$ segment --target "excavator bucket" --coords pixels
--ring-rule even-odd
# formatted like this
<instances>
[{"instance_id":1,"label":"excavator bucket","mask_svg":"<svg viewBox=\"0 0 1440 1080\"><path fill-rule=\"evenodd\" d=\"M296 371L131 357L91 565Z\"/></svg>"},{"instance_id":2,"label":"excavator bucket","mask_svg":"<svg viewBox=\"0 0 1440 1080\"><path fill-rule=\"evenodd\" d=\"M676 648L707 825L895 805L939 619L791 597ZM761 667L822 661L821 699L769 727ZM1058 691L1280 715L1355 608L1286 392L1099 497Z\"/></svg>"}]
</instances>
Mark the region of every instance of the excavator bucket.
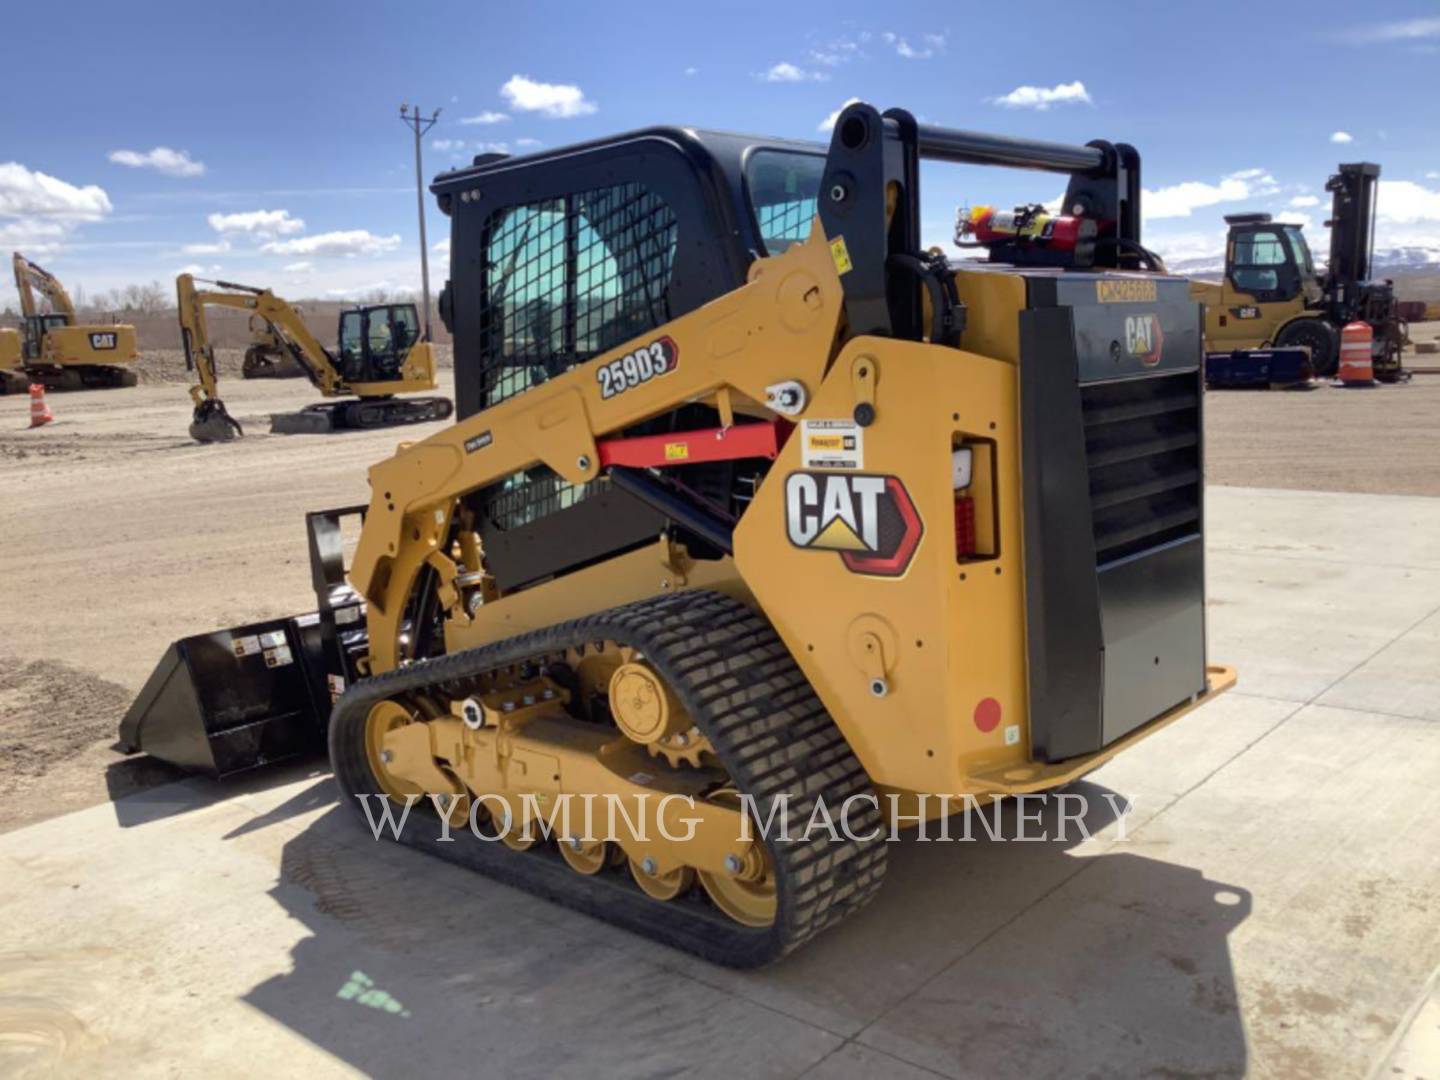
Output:
<instances>
[{"instance_id":1,"label":"excavator bucket","mask_svg":"<svg viewBox=\"0 0 1440 1080\"><path fill-rule=\"evenodd\" d=\"M212 398L201 403L194 411L189 431L190 436L200 443L227 442L243 436L243 429L239 422L232 418L219 398Z\"/></svg>"},{"instance_id":2,"label":"excavator bucket","mask_svg":"<svg viewBox=\"0 0 1440 1080\"><path fill-rule=\"evenodd\" d=\"M319 610L306 614L245 625L184 638L171 644L121 721L117 749L128 754L143 752L195 773L220 778L272 763L323 753L331 704L355 676L356 660L366 652L365 627L360 601L345 583L340 520L364 512L358 507L307 514L307 525Z\"/></svg>"}]
</instances>

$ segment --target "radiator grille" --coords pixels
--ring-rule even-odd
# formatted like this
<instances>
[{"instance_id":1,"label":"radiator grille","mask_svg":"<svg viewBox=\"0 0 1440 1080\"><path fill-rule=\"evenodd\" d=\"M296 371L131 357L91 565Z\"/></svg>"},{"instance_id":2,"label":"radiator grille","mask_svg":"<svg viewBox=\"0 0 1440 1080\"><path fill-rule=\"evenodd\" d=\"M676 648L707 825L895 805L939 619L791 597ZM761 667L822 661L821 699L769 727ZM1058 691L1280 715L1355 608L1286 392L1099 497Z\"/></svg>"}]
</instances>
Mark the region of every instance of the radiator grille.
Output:
<instances>
[{"instance_id":1,"label":"radiator grille","mask_svg":"<svg viewBox=\"0 0 1440 1080\"><path fill-rule=\"evenodd\" d=\"M1201 532L1200 400L1197 376L1192 372L1082 386L1082 396L1094 539L1099 566Z\"/></svg>"}]
</instances>

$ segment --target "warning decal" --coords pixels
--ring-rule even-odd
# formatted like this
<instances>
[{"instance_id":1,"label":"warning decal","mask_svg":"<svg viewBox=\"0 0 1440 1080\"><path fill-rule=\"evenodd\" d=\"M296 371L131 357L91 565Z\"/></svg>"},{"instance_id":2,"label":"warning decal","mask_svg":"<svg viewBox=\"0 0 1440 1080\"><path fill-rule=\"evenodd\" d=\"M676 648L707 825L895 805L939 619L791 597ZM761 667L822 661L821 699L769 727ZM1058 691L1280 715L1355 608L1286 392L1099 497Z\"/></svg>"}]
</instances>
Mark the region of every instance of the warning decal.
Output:
<instances>
[{"instance_id":1,"label":"warning decal","mask_svg":"<svg viewBox=\"0 0 1440 1080\"><path fill-rule=\"evenodd\" d=\"M807 420L801 423L801 443L802 463L805 468L859 470L864 468L863 429L852 419Z\"/></svg>"}]
</instances>

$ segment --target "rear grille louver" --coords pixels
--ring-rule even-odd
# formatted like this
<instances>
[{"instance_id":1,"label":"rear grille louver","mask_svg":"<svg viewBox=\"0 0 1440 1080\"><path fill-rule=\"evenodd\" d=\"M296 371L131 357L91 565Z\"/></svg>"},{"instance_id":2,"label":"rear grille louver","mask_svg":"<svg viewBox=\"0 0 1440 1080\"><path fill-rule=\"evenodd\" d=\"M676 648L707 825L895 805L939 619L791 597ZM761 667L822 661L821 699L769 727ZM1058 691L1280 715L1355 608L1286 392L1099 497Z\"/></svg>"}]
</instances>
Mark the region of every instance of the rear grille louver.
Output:
<instances>
[{"instance_id":1,"label":"rear grille louver","mask_svg":"<svg viewBox=\"0 0 1440 1080\"><path fill-rule=\"evenodd\" d=\"M1200 532L1201 482L1199 384L1194 371L1177 374L1085 385L1081 389L1093 530L1098 565L1104 565Z\"/></svg>"}]
</instances>

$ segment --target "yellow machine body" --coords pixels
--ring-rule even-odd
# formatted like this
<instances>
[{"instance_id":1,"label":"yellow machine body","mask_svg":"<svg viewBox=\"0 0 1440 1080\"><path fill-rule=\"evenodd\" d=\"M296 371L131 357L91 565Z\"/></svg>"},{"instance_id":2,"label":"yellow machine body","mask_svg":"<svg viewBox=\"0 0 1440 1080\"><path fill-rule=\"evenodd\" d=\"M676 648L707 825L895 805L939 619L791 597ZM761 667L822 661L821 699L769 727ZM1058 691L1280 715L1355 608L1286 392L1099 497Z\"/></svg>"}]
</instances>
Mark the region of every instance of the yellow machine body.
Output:
<instances>
[{"instance_id":1,"label":"yellow machine body","mask_svg":"<svg viewBox=\"0 0 1440 1080\"><path fill-rule=\"evenodd\" d=\"M1206 657L1200 316L1188 288L1139 244L1139 154L1125 145L1057 146L925 127L905 112L852 104L838 118L830 148L665 127L513 163L487 158L435 181L452 226L452 271L439 305L455 338L460 419L371 467L369 505L308 515L318 612L175 642L121 725L121 742L220 775L296 753L321 734L345 803L434 807L433 823L473 839L395 838L721 963L748 967L775 959L866 904L883 879L887 829L1069 784L1235 683ZM1004 238L988 264L951 262L920 248L919 162L924 156L1069 173L1065 205L1085 214L1073 237ZM626 819L599 832L573 815L592 799ZM771 833L777 807L795 811L805 835ZM352 553L338 522L363 518ZM262 313L263 294L230 303Z\"/></svg>"},{"instance_id":2,"label":"yellow machine body","mask_svg":"<svg viewBox=\"0 0 1440 1080\"><path fill-rule=\"evenodd\" d=\"M994 356L876 338L854 338L832 356L840 315L840 282L828 242L817 225L813 239L755 266L746 287L662 328L686 359L670 376L606 401L589 366L566 373L414 445L370 469L372 497L351 569L351 582L368 603L369 671L379 674L399 666L406 602L422 569L439 572L441 599L449 599L446 652L468 649L597 610L692 586L722 591L754 605L772 622L874 781L885 788L918 794L983 795L1036 791L1068 783L1184 711L1168 712L1123 742L1058 766L1035 762L1029 754L1019 454L1016 317L1025 292L1019 278L992 271L960 273L960 290L987 318L973 338ZM727 400L735 411L760 411L777 369L817 388L805 417L846 417L863 401L882 409L885 420L865 432L865 471L901 477L923 520L943 531L921 543L904 574L891 579L849 573L835 551L798 549L786 538L782 475L801 468L802 439L791 437L738 529L734 559L699 564L664 544L475 607L455 577L481 569L441 546L462 495L540 461L576 485L598 475L597 439L686 400ZM983 461L980 527L996 554L958 564L945 530L951 510L950 446L973 445ZM985 732L976 727L976 709L998 704L1001 721ZM1227 689L1234 673L1214 669L1211 691ZM465 450L483 437L484 450Z\"/></svg>"},{"instance_id":3,"label":"yellow machine body","mask_svg":"<svg viewBox=\"0 0 1440 1080\"><path fill-rule=\"evenodd\" d=\"M139 358L135 328L125 324L78 324L75 306L57 278L16 251L11 259L23 318L20 367L49 385L64 388L135 386L138 378L130 366ZM49 310L44 312L39 299L46 300ZM0 344L0 354L7 347Z\"/></svg>"}]
</instances>

